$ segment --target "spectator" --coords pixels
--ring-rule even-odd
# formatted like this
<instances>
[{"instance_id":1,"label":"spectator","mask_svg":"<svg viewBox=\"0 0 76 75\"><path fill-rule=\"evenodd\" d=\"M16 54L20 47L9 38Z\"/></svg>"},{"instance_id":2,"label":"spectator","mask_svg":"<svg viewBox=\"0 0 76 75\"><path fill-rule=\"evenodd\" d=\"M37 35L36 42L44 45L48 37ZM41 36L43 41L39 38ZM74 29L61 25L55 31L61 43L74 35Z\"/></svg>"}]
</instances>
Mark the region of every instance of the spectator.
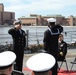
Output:
<instances>
[{"instance_id":1,"label":"spectator","mask_svg":"<svg viewBox=\"0 0 76 75\"><path fill-rule=\"evenodd\" d=\"M15 61L16 57L15 53L11 51L3 51L5 52L1 52L0 55L0 75L10 75L12 73L12 69L14 61Z\"/></svg>"},{"instance_id":2,"label":"spectator","mask_svg":"<svg viewBox=\"0 0 76 75\"><path fill-rule=\"evenodd\" d=\"M40 53L38 54L37 54L29 58L26 63L26 66L33 71L34 75L50 75L48 74L52 75L52 71L50 69L54 66L55 62L55 58L50 54L44 53Z\"/></svg>"},{"instance_id":3,"label":"spectator","mask_svg":"<svg viewBox=\"0 0 76 75\"><path fill-rule=\"evenodd\" d=\"M63 34L60 34L59 37L59 41L58 39L59 43L59 48L58 57L58 61L63 61L64 60L67 53L67 44L63 39Z\"/></svg>"}]
</instances>

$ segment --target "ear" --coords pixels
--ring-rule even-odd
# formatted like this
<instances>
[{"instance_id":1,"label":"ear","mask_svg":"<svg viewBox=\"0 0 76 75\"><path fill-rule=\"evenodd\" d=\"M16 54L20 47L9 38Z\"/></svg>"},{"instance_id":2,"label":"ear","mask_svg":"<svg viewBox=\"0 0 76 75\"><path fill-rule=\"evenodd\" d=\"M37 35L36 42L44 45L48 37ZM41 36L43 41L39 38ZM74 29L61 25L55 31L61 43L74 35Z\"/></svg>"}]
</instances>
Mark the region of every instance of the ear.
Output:
<instances>
[{"instance_id":1,"label":"ear","mask_svg":"<svg viewBox=\"0 0 76 75\"><path fill-rule=\"evenodd\" d=\"M50 69L49 74L50 75L52 75L52 71Z\"/></svg>"},{"instance_id":2,"label":"ear","mask_svg":"<svg viewBox=\"0 0 76 75\"><path fill-rule=\"evenodd\" d=\"M9 67L9 72L11 75L12 71L12 67L13 66Z\"/></svg>"}]
</instances>

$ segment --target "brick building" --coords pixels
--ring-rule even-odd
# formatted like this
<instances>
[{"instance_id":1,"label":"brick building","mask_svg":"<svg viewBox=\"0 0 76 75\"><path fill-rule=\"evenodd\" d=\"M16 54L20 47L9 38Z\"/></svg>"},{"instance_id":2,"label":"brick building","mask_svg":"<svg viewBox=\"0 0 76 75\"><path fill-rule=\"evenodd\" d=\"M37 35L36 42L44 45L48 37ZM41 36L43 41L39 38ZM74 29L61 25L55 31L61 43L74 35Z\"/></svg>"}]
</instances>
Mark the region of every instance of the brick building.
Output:
<instances>
[{"instance_id":1,"label":"brick building","mask_svg":"<svg viewBox=\"0 0 76 75\"><path fill-rule=\"evenodd\" d=\"M29 25L27 26L32 25L45 26L47 25L47 19L50 18L56 18L57 20L57 25L59 23L64 26L76 26L76 17L75 17L72 15L71 15L67 18L63 17L65 16L59 15L48 15L44 16L35 14L30 14L30 16L28 17L22 16L24 17L17 18L21 20L23 25ZM7 25L12 25L14 20L15 20L15 12L10 12L4 11L4 5L2 4L0 4L0 25L4 25L9 24Z\"/></svg>"},{"instance_id":2,"label":"brick building","mask_svg":"<svg viewBox=\"0 0 76 75\"><path fill-rule=\"evenodd\" d=\"M15 20L15 13L13 12L4 11L4 5L2 4L0 4L0 25L12 25L14 20Z\"/></svg>"},{"instance_id":3,"label":"brick building","mask_svg":"<svg viewBox=\"0 0 76 75\"><path fill-rule=\"evenodd\" d=\"M76 18L73 16L72 15L67 18L63 17L65 16L59 15L51 15L43 16L35 14L30 14L30 16L28 17L24 17L24 16L20 18L17 19L20 19L22 22L22 24L27 25L37 25L42 26L40 25L46 26L47 24L47 19L50 18L56 18L57 20L57 22L55 23L60 24L64 26L76 26Z\"/></svg>"}]
</instances>

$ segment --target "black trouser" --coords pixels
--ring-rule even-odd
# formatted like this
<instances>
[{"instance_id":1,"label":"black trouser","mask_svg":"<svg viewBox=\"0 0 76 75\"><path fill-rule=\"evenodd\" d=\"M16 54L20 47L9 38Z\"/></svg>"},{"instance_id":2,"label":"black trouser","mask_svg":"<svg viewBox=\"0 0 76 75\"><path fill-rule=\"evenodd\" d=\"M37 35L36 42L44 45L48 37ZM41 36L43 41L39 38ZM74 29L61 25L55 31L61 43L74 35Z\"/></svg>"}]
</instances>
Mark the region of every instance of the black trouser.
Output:
<instances>
[{"instance_id":1,"label":"black trouser","mask_svg":"<svg viewBox=\"0 0 76 75\"><path fill-rule=\"evenodd\" d=\"M14 69L20 71L22 71L23 65L23 58L24 52L24 48L17 48L13 51L15 52L17 57L15 62L17 63L14 65Z\"/></svg>"},{"instance_id":2,"label":"black trouser","mask_svg":"<svg viewBox=\"0 0 76 75\"><path fill-rule=\"evenodd\" d=\"M51 68L52 72L52 75L57 75L58 63L56 61L56 63L52 69Z\"/></svg>"},{"instance_id":3,"label":"black trouser","mask_svg":"<svg viewBox=\"0 0 76 75\"><path fill-rule=\"evenodd\" d=\"M58 53L57 55L58 52L54 52L54 51L49 54L53 55L56 60L56 62L54 66L51 70L52 70L52 75L57 75L58 65L57 61L58 57Z\"/></svg>"}]
</instances>

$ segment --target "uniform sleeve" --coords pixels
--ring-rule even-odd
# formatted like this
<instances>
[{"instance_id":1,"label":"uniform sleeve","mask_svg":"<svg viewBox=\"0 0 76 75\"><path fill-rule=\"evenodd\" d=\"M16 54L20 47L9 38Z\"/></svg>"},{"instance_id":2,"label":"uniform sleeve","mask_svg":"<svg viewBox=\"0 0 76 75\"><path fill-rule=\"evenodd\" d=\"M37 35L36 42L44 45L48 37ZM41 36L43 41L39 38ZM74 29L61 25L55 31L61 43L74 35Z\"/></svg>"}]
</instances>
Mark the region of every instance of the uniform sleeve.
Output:
<instances>
[{"instance_id":1,"label":"uniform sleeve","mask_svg":"<svg viewBox=\"0 0 76 75\"><path fill-rule=\"evenodd\" d=\"M14 35L15 33L15 32L14 28L10 29L9 28L8 32L10 35Z\"/></svg>"},{"instance_id":2,"label":"uniform sleeve","mask_svg":"<svg viewBox=\"0 0 76 75\"><path fill-rule=\"evenodd\" d=\"M46 51L48 51L48 36L47 32L44 32L44 39L43 37L44 49Z\"/></svg>"},{"instance_id":3,"label":"uniform sleeve","mask_svg":"<svg viewBox=\"0 0 76 75\"><path fill-rule=\"evenodd\" d=\"M22 30L24 34L24 47L26 47L26 37L27 35L25 31L23 30Z\"/></svg>"},{"instance_id":4,"label":"uniform sleeve","mask_svg":"<svg viewBox=\"0 0 76 75\"><path fill-rule=\"evenodd\" d=\"M63 32L63 27L61 25L57 24L56 27L59 29L60 33Z\"/></svg>"},{"instance_id":5,"label":"uniform sleeve","mask_svg":"<svg viewBox=\"0 0 76 75\"><path fill-rule=\"evenodd\" d=\"M26 46L26 38L27 34L25 32L25 48Z\"/></svg>"},{"instance_id":6,"label":"uniform sleeve","mask_svg":"<svg viewBox=\"0 0 76 75\"><path fill-rule=\"evenodd\" d=\"M67 53L67 43L65 41L63 48L63 52L65 56Z\"/></svg>"}]
</instances>

